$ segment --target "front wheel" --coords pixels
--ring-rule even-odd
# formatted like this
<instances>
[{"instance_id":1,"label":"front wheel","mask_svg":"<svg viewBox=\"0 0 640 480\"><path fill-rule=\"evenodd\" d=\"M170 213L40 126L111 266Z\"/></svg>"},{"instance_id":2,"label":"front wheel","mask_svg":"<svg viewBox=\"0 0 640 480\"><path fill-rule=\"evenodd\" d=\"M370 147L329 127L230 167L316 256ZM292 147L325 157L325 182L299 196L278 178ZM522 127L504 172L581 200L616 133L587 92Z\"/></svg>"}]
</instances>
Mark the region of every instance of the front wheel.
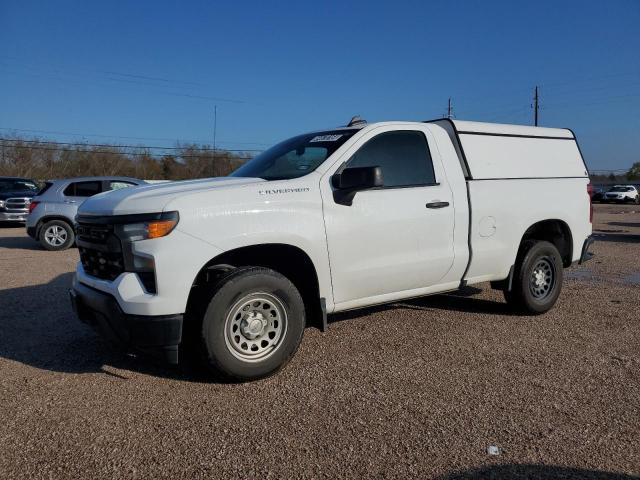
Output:
<instances>
[{"instance_id":1,"label":"front wheel","mask_svg":"<svg viewBox=\"0 0 640 480\"><path fill-rule=\"evenodd\" d=\"M258 379L272 374L282 368L295 353L301 341L305 325L305 312L303 300L293 283L276 271L260 267L244 267L235 270L223 277L216 286L202 321L201 338L205 362L209 368L233 380L242 381Z\"/></svg>"},{"instance_id":2,"label":"front wheel","mask_svg":"<svg viewBox=\"0 0 640 480\"><path fill-rule=\"evenodd\" d=\"M505 300L513 307L526 314L541 314L551 309L556 302L561 292L563 277L563 264L561 256L557 248L551 242L530 240L525 242L521 247L516 262L511 291L505 291Z\"/></svg>"}]
</instances>

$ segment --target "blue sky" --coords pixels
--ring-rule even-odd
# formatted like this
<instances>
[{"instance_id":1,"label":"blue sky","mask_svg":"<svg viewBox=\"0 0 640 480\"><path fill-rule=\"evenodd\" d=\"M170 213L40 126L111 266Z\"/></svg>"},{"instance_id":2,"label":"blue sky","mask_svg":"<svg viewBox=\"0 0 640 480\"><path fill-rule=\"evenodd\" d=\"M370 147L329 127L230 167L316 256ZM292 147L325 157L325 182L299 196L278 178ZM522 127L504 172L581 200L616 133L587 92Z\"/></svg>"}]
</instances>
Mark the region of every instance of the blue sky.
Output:
<instances>
[{"instance_id":1,"label":"blue sky","mask_svg":"<svg viewBox=\"0 0 640 480\"><path fill-rule=\"evenodd\" d=\"M212 143L214 104L218 110L217 144L231 148L261 148L302 131L344 124L355 113L369 120L424 120L444 115L448 96L452 97L456 118L530 124L533 116L530 106L534 85L541 85L541 125L573 128L591 169L623 169L640 160L640 1L518 1L270 2L158 1L60 2L0 0L0 127L3 131L58 140L166 145L189 140Z\"/></svg>"}]
</instances>

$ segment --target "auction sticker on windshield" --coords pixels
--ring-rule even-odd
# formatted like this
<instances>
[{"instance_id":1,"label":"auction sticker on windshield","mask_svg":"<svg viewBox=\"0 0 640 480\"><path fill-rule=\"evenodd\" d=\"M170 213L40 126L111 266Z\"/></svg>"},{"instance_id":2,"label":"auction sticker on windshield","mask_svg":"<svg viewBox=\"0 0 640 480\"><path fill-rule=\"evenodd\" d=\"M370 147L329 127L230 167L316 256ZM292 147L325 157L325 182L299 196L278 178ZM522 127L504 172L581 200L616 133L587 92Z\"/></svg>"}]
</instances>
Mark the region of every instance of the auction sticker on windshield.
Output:
<instances>
[{"instance_id":1,"label":"auction sticker on windshield","mask_svg":"<svg viewBox=\"0 0 640 480\"><path fill-rule=\"evenodd\" d=\"M332 142L337 140L343 136L342 134L336 134L332 135L320 135L315 137L309 141L309 143L316 142Z\"/></svg>"}]
</instances>

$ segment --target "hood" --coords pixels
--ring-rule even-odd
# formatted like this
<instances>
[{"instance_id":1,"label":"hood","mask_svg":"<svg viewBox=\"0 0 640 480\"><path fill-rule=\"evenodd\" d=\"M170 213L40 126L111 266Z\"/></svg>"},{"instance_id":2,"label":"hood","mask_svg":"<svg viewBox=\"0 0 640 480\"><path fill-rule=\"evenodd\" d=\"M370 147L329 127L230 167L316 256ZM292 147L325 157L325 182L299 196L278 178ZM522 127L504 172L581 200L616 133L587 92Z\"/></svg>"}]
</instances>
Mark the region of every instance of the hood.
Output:
<instances>
[{"instance_id":1,"label":"hood","mask_svg":"<svg viewBox=\"0 0 640 480\"><path fill-rule=\"evenodd\" d=\"M5 200L9 198L31 198L35 196L37 192L30 190L23 190L21 191L0 192L0 200Z\"/></svg>"},{"instance_id":2,"label":"hood","mask_svg":"<svg viewBox=\"0 0 640 480\"><path fill-rule=\"evenodd\" d=\"M99 194L89 198L80 206L78 213L84 215L119 215L161 212L169 202L181 196L226 188L236 188L255 183L264 182L265 180L258 178L226 177L170 182L157 184L150 184L116 190Z\"/></svg>"}]
</instances>

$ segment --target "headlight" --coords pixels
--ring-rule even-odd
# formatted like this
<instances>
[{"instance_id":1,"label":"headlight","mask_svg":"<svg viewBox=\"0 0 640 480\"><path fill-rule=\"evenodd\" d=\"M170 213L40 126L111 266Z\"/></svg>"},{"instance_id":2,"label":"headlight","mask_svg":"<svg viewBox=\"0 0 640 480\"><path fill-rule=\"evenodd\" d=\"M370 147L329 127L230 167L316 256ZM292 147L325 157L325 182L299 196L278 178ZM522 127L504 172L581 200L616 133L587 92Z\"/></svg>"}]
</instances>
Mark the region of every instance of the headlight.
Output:
<instances>
[{"instance_id":1,"label":"headlight","mask_svg":"<svg viewBox=\"0 0 640 480\"><path fill-rule=\"evenodd\" d=\"M178 212L164 212L160 214L140 215L132 215L131 217L141 220L130 223L124 223L118 226L118 235L122 240L135 241L159 238L163 237L171 233L178 223L179 219Z\"/></svg>"},{"instance_id":2,"label":"headlight","mask_svg":"<svg viewBox=\"0 0 640 480\"><path fill-rule=\"evenodd\" d=\"M0 201L0 208L4 208L5 206L5 201L1 200Z\"/></svg>"}]
</instances>

